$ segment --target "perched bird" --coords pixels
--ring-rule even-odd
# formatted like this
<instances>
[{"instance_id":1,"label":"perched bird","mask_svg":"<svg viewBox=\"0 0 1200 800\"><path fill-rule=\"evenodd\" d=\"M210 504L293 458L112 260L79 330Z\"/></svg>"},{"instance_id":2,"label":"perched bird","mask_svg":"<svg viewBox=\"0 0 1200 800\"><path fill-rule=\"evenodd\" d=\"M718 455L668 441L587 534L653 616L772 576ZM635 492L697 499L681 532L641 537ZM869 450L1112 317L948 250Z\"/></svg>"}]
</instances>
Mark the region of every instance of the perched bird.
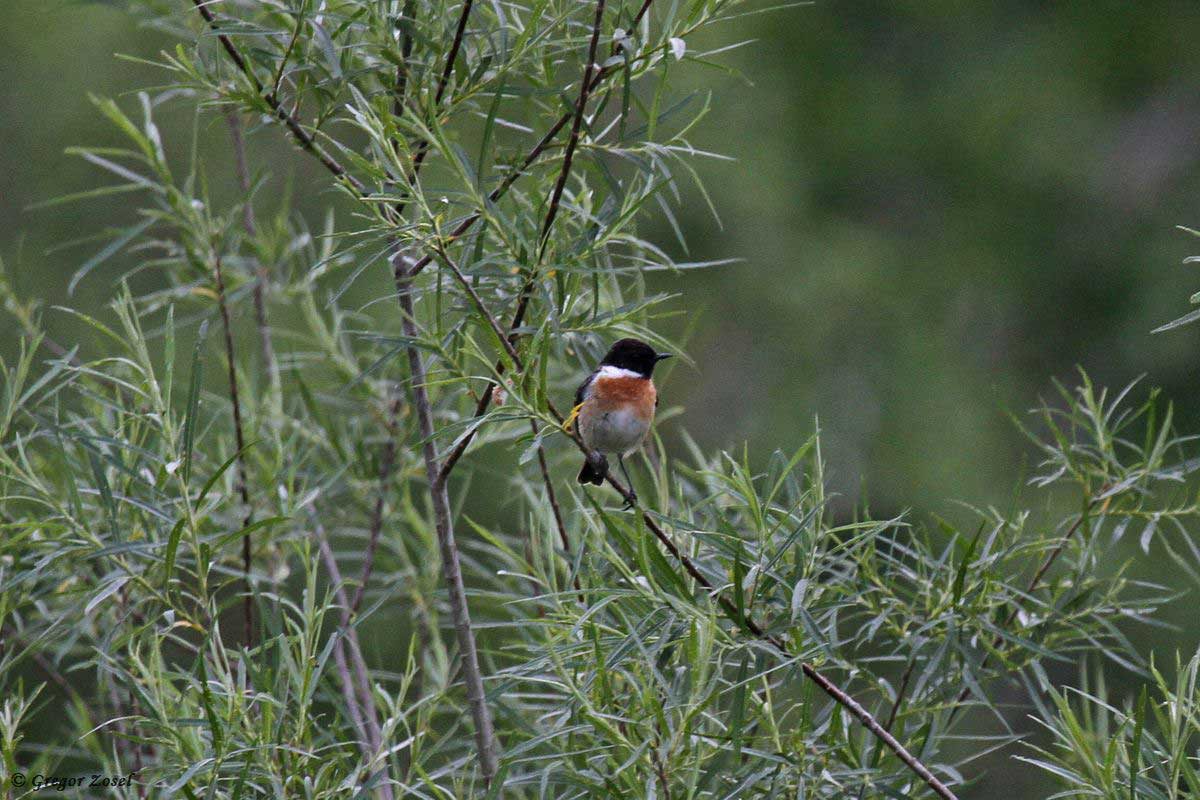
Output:
<instances>
[{"instance_id":1,"label":"perched bird","mask_svg":"<svg viewBox=\"0 0 1200 800\"><path fill-rule=\"evenodd\" d=\"M584 381L576 391L574 413L578 432L589 453L578 477L579 483L602 484L608 472L607 454L615 453L631 494L634 490L622 458L639 447L649 430L657 407L657 392L651 377L655 366L660 361L672 356L667 353L657 353L649 344L627 337L614 343L596 369Z\"/></svg>"}]
</instances>

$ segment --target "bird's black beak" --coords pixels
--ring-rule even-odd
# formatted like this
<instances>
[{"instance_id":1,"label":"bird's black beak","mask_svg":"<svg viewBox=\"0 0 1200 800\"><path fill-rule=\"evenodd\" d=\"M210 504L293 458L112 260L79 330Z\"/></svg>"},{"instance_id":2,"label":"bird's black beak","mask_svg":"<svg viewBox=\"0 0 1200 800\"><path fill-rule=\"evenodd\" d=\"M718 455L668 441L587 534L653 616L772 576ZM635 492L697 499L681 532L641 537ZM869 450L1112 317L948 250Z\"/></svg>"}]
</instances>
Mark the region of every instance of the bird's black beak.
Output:
<instances>
[{"instance_id":1,"label":"bird's black beak","mask_svg":"<svg viewBox=\"0 0 1200 800\"><path fill-rule=\"evenodd\" d=\"M674 354L668 353L658 353L655 357L655 363L667 359L672 358Z\"/></svg>"}]
</instances>

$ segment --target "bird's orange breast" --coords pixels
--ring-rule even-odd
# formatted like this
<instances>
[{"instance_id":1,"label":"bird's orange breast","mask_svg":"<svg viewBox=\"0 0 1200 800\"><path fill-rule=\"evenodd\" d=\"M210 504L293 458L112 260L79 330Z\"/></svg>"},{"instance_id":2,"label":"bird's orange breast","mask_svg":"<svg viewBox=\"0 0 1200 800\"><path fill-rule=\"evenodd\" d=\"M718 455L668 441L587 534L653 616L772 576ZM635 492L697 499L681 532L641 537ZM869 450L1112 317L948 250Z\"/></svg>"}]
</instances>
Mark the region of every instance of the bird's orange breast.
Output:
<instances>
[{"instance_id":1,"label":"bird's orange breast","mask_svg":"<svg viewBox=\"0 0 1200 800\"><path fill-rule=\"evenodd\" d=\"M594 380L588 401L595 405L594 411L601 412L618 408L632 408L640 416L648 420L653 417L657 398L656 388L651 380L639 377L598 375Z\"/></svg>"}]
</instances>

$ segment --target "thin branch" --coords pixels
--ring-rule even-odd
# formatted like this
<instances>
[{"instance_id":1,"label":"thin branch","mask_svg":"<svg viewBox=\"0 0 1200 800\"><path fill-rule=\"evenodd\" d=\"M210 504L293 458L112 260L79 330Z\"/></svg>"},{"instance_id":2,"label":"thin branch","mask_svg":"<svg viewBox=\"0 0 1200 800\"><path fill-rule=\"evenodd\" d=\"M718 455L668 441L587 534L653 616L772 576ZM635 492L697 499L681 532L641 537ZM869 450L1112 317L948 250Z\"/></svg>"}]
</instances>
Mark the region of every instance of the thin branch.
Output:
<instances>
[{"instance_id":1,"label":"thin branch","mask_svg":"<svg viewBox=\"0 0 1200 800\"><path fill-rule=\"evenodd\" d=\"M597 0L594 19L585 68L575 109L570 133L563 157L562 165L550 199L547 213L540 236L539 249L539 256L543 253L552 227L556 217L563 192L571 170L574 154L578 144L582 123L592 86L597 46L602 26L606 0Z\"/></svg>"},{"instance_id":2,"label":"thin branch","mask_svg":"<svg viewBox=\"0 0 1200 800\"><path fill-rule=\"evenodd\" d=\"M234 344L223 276L222 259L219 254L214 257L214 275L219 309L222 320L225 352L228 370L229 391L232 407L237 452L236 463L236 488L246 512L243 527L249 527L253 517L253 509L249 498L247 471L245 461L245 440L236 368ZM251 545L249 532L242 535L242 561L245 590L243 605L244 638L247 648L252 648L254 644L252 587L251 582Z\"/></svg>"},{"instance_id":3,"label":"thin branch","mask_svg":"<svg viewBox=\"0 0 1200 800\"><path fill-rule=\"evenodd\" d=\"M578 143L582 121L593 84L596 50L603 19L605 0L597 0L591 38L578 98L574 109L572 126L559 174L554 187L540 236L538 258L539 263L544 253L565 185L569 177L574 153ZM517 304L506 339L510 345L515 344L518 330L523 323L538 276L540 264L535 262L519 293ZM442 474L447 475L475 435L473 431L465 436L456 451L443 467ZM478 408L484 410L494 394L494 389L489 388L481 398ZM503 372L503 364L498 363L497 373ZM419 269L415 265L411 272L414 276Z\"/></svg>"},{"instance_id":4,"label":"thin branch","mask_svg":"<svg viewBox=\"0 0 1200 800\"><path fill-rule=\"evenodd\" d=\"M537 451L539 466L563 549L569 560L571 555L571 546L565 523L549 473L544 446L539 443ZM536 437L538 431L536 420L530 419L531 429ZM577 575L574 582L576 590L582 589Z\"/></svg>"},{"instance_id":5,"label":"thin branch","mask_svg":"<svg viewBox=\"0 0 1200 800\"><path fill-rule=\"evenodd\" d=\"M483 685L474 633L472 629L454 531L453 518L446 483L440 478L434 442L435 433L424 365L417 347L410 345L406 348L411 372L413 404L416 409L436 528L441 550L443 572L461 656L463 677L473 720L481 773L486 785L490 785L498 770L498 747ZM403 334L412 341L418 336L410 284L406 284L399 297L403 313L402 322ZM404 256L397 254L394 258L401 262ZM401 272L404 268L397 264L396 271Z\"/></svg>"},{"instance_id":6,"label":"thin branch","mask_svg":"<svg viewBox=\"0 0 1200 800\"><path fill-rule=\"evenodd\" d=\"M401 395L398 389L394 389L393 396L389 404L385 426L387 438L381 458L379 477L379 487L369 524L367 544L359 583L349 607L352 613L357 613L363 600L373 569L373 563L382 531L386 501L397 456L396 438L398 434L398 420L402 404Z\"/></svg>"},{"instance_id":7,"label":"thin branch","mask_svg":"<svg viewBox=\"0 0 1200 800\"><path fill-rule=\"evenodd\" d=\"M598 0L587 64L581 84L581 91L573 112L564 113L528 154L520 168L509 174L489 196L489 201L495 203L520 175L524 173L549 145L568 121L574 120L567 153L555 188L555 195L561 198L561 188L567 180L583 114L590 94L609 73L610 68L601 69L593 75L595 53L604 7L604 0ZM523 322L536 279L536 271L528 277L520 292L517 307L507 334L500 337L511 344L515 342L516 332ZM477 429L473 429L461 438L444 460L439 474L442 481L447 478L474 438ZM489 384L476 404L474 417L478 418L486 412L494 396L495 384ZM414 276L436 257L445 255L444 245L439 244L435 250L416 262L408 271L410 277ZM446 240L451 241L461 237L482 215L474 214L465 218ZM543 245L553 223L558 203L553 197L543 227ZM653 0L644 0L629 26L634 30L648 12ZM503 374L503 363L498 363L496 370L498 375ZM496 327L494 318L489 318L490 322ZM618 45L614 44L612 50L616 51Z\"/></svg>"},{"instance_id":8,"label":"thin branch","mask_svg":"<svg viewBox=\"0 0 1200 800\"><path fill-rule=\"evenodd\" d=\"M271 397L277 412L281 397L281 379L267 316L265 296L270 277L266 264L256 257L255 262L256 278L252 293L256 327L258 332L261 359L268 376ZM243 126L240 115L233 108L226 111L226 119L230 132L236 172L243 198L243 227L252 246L257 233L254 209L251 196L252 185L246 155Z\"/></svg>"},{"instance_id":9,"label":"thin branch","mask_svg":"<svg viewBox=\"0 0 1200 800\"><path fill-rule=\"evenodd\" d=\"M897 690L895 699L884 726L886 730L891 731L896 719L900 707L906 694L916 663L915 657L910 659L908 664L902 676L899 686Z\"/></svg>"}]
</instances>

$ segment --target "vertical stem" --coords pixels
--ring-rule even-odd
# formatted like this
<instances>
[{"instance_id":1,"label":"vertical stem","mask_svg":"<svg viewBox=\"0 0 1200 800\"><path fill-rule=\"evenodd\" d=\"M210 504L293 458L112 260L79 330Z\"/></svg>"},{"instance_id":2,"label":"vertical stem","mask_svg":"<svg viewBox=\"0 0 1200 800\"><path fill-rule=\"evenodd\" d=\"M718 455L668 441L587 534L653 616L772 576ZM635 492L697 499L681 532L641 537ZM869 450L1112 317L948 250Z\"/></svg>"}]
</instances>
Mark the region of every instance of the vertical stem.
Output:
<instances>
[{"instance_id":1,"label":"vertical stem","mask_svg":"<svg viewBox=\"0 0 1200 800\"><path fill-rule=\"evenodd\" d=\"M232 404L237 452L236 488L246 512L243 527L249 526L253 517L253 513L248 492L247 470L245 464L245 442L235 358L235 351L223 277L222 259L218 253L214 260L214 275L219 308L223 326L224 344L228 370L229 392ZM242 538L243 579L245 591L243 605L244 639L248 649L254 645L252 588L250 579L251 567L251 546L250 537L247 532Z\"/></svg>"},{"instance_id":2,"label":"vertical stem","mask_svg":"<svg viewBox=\"0 0 1200 800\"><path fill-rule=\"evenodd\" d=\"M396 439L398 431L398 419L401 406L401 395L398 387L393 389L394 394L388 408L385 426L387 437L381 458L379 476L379 486L368 529L368 537L359 584L351 601L349 607L352 614L358 611L364 598L373 569L374 560L382 530L387 495L391 484L391 475L394 469L397 454Z\"/></svg>"},{"instance_id":3,"label":"vertical stem","mask_svg":"<svg viewBox=\"0 0 1200 800\"><path fill-rule=\"evenodd\" d=\"M252 294L256 326L258 333L261 359L268 376L272 409L275 414L281 413L281 379L267 317L265 296L270 277L266 264L256 257L255 262L256 279ZM246 156L243 125L237 111L230 109L225 115L230 132L235 168L243 198L243 227L251 245L256 237L257 229L251 195L251 179Z\"/></svg>"},{"instance_id":4,"label":"vertical stem","mask_svg":"<svg viewBox=\"0 0 1200 800\"><path fill-rule=\"evenodd\" d=\"M486 699L461 571L447 486L439 475L439 463L433 442L435 433L432 410L426 386L426 371L417 348L411 345L406 348L411 372L413 403L417 411L420 435L423 441L423 454L441 553L443 573L462 661L462 670L469 705L475 729L475 736L481 771L485 784L490 785L498 770L498 749L491 716ZM405 282L399 294L404 335L411 340L419 335L416 327L410 282ZM403 256L397 253L395 268L397 274L404 274Z\"/></svg>"}]
</instances>

